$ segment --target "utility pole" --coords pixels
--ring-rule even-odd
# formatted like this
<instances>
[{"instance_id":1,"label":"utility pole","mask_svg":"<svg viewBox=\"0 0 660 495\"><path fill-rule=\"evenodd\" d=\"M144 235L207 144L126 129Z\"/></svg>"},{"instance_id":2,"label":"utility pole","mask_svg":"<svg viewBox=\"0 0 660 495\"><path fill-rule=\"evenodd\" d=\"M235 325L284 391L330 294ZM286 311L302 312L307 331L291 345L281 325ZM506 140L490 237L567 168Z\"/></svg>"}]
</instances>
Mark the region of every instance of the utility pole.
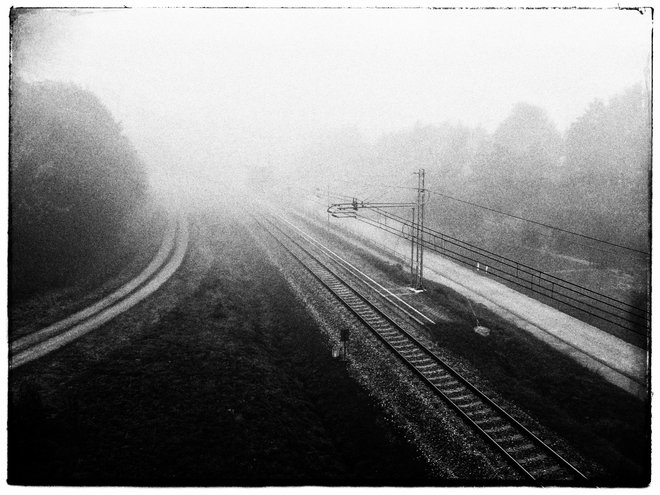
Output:
<instances>
[{"instance_id":1,"label":"utility pole","mask_svg":"<svg viewBox=\"0 0 660 495\"><path fill-rule=\"evenodd\" d=\"M416 208L417 218L413 215L413 228L414 234L412 242L415 260L414 263L412 287L417 290L423 290L423 256L424 252L423 247L424 223L425 183L425 169L420 169L414 174L418 174L417 204Z\"/></svg>"},{"instance_id":2,"label":"utility pole","mask_svg":"<svg viewBox=\"0 0 660 495\"><path fill-rule=\"evenodd\" d=\"M416 229L415 224L416 214L415 216L416 210L414 206L412 209L412 218L410 232L411 246L410 269L410 283L411 288L415 288L416 276L415 258L416 248Z\"/></svg>"},{"instance_id":3,"label":"utility pole","mask_svg":"<svg viewBox=\"0 0 660 495\"><path fill-rule=\"evenodd\" d=\"M330 205L327 210L329 214L337 218L356 218L358 209L372 209L412 207L412 219L410 236L411 238L411 289L418 291L423 291L423 246L424 224L424 207L426 195L425 184L425 169L421 169L413 174L418 175L418 182L416 202L404 203L371 203L359 201L354 197L351 203L339 203Z\"/></svg>"}]
</instances>

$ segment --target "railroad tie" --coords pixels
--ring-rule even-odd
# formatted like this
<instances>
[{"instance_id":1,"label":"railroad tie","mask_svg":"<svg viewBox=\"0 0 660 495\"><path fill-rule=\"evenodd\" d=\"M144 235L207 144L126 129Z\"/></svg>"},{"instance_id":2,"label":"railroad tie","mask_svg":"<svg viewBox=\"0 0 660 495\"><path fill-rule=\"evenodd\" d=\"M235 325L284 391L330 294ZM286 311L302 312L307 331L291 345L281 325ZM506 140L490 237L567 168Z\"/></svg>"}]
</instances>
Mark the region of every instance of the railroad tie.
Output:
<instances>
[{"instance_id":1,"label":"railroad tie","mask_svg":"<svg viewBox=\"0 0 660 495\"><path fill-rule=\"evenodd\" d=\"M563 471L561 467L555 464L546 467L537 468L531 471L531 473L533 476L538 478L542 475L554 474L560 471Z\"/></svg>"},{"instance_id":2,"label":"railroad tie","mask_svg":"<svg viewBox=\"0 0 660 495\"><path fill-rule=\"evenodd\" d=\"M527 450L532 450L536 448L533 444L528 442L528 443L521 444L513 446L507 450L510 452L518 453L523 452Z\"/></svg>"},{"instance_id":3,"label":"railroad tie","mask_svg":"<svg viewBox=\"0 0 660 495\"><path fill-rule=\"evenodd\" d=\"M505 431L509 431L511 430L511 426L507 424L506 425L498 426L497 427L485 428L484 431L490 435L504 432Z\"/></svg>"},{"instance_id":4,"label":"railroad tie","mask_svg":"<svg viewBox=\"0 0 660 495\"><path fill-rule=\"evenodd\" d=\"M539 453L535 455L527 458L525 458L520 462L524 462L526 464L532 464L537 463L542 461L546 461L549 459L548 458L545 454Z\"/></svg>"},{"instance_id":5,"label":"railroad tie","mask_svg":"<svg viewBox=\"0 0 660 495\"><path fill-rule=\"evenodd\" d=\"M498 443L507 444L512 444L524 440L524 437L519 433L517 433L509 437L503 439Z\"/></svg>"}]
</instances>

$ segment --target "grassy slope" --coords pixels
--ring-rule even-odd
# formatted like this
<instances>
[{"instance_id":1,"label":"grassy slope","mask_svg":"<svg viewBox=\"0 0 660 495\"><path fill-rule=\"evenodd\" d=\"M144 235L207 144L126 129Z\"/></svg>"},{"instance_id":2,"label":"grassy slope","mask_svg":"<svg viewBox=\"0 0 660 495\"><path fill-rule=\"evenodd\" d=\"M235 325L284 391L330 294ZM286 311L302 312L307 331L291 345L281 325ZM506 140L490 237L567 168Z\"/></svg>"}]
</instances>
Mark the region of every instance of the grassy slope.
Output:
<instances>
[{"instance_id":1,"label":"grassy slope","mask_svg":"<svg viewBox=\"0 0 660 495\"><path fill-rule=\"evenodd\" d=\"M74 282L62 287L45 287L40 291L25 298L13 298L8 307L9 328L12 337L24 334L44 327L92 304L130 280L148 265L160 246L166 220L163 211L157 210L152 204L147 204L129 220L122 236L111 251L90 255L88 266L77 275Z\"/></svg>"},{"instance_id":2,"label":"grassy slope","mask_svg":"<svg viewBox=\"0 0 660 495\"><path fill-rule=\"evenodd\" d=\"M39 362L10 374L10 388L15 395L10 408L9 477L11 483L48 484L215 485L424 483L429 477L413 449L390 429L377 405L350 379L341 363L332 359L323 338L277 271L267 263L244 232L235 224L216 229L211 245L213 262L196 290L185 297L155 325L135 334L130 343L92 362L78 364L71 375L48 381ZM108 325L105 340L115 337ZM193 251L186 263L200 255Z\"/></svg>"}]
</instances>

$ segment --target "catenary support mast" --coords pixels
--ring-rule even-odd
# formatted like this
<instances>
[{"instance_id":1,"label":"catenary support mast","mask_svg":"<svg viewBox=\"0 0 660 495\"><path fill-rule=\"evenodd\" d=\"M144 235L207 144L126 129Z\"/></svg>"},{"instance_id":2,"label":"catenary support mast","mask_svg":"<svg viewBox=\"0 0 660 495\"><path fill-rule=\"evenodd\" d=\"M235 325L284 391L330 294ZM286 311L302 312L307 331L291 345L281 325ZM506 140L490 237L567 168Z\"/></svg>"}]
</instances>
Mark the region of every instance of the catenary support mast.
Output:
<instances>
[{"instance_id":1,"label":"catenary support mast","mask_svg":"<svg viewBox=\"0 0 660 495\"><path fill-rule=\"evenodd\" d=\"M417 204L416 210L417 214L417 218L414 224L415 235L412 240L414 246L415 258L412 288L419 290L423 290L423 257L424 253L423 248L424 222L425 185L425 169L420 169L416 174L418 175Z\"/></svg>"},{"instance_id":2,"label":"catenary support mast","mask_svg":"<svg viewBox=\"0 0 660 495\"><path fill-rule=\"evenodd\" d=\"M424 248L423 244L424 226L424 207L426 199L425 180L425 169L421 169L413 174L418 175L418 181L416 202L412 203L371 203L357 200L355 197L351 203L341 203L333 204L328 207L328 213L337 218L354 218L357 214L358 209L368 208L376 210L386 208L391 208L412 207L411 246L411 288L417 290L423 290L423 262Z\"/></svg>"}]
</instances>

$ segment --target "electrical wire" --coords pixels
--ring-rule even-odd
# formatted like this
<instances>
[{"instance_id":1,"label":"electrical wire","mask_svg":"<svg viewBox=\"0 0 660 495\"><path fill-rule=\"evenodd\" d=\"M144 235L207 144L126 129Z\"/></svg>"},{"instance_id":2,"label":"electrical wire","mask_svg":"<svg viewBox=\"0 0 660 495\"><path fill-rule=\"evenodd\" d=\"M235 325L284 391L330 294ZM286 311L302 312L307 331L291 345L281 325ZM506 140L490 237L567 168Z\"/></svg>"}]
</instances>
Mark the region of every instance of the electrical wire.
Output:
<instances>
[{"instance_id":1,"label":"electrical wire","mask_svg":"<svg viewBox=\"0 0 660 495\"><path fill-rule=\"evenodd\" d=\"M538 277L542 275L548 281L584 296L597 300L604 304L616 307L615 304L619 304L627 308L633 308L641 311L645 311L631 305L574 283L565 280L514 260L476 246L461 240L424 226L423 231L431 236L442 239L462 249L508 267L527 274ZM411 221L385 210L375 209L379 214L407 225L412 225ZM599 299L593 296L599 296L606 300Z\"/></svg>"},{"instance_id":2,"label":"electrical wire","mask_svg":"<svg viewBox=\"0 0 660 495\"><path fill-rule=\"evenodd\" d=\"M389 186L387 187L394 188L403 188L402 185L406 182L411 180L413 174L406 174L405 178L404 178L399 182L397 186ZM369 201L374 202L387 194L387 191L382 194L381 194L377 197L372 199L366 198L364 202ZM411 188L414 189L418 189L416 188Z\"/></svg>"},{"instance_id":3,"label":"electrical wire","mask_svg":"<svg viewBox=\"0 0 660 495\"><path fill-rule=\"evenodd\" d=\"M493 212L506 216L554 230L577 236L598 242L644 255L648 257L650 253L633 248L597 238L565 229L540 222L515 215L465 200L427 189L428 193L443 197Z\"/></svg>"},{"instance_id":4,"label":"electrical wire","mask_svg":"<svg viewBox=\"0 0 660 495\"><path fill-rule=\"evenodd\" d=\"M434 238L442 240L442 248L433 242L426 240L422 241L434 250L441 249L448 257L469 265L478 261L478 256L490 263L493 275L519 285L523 282L530 283L525 278L521 278L518 274L528 275L534 285L534 277L537 277L539 285L543 279L555 287L567 290L579 296L610 307L618 311L637 311L639 315L629 314L646 320L648 316L647 311L560 278L524 264L470 244L466 242L435 230L424 227L423 231ZM380 208L372 208L371 211L402 224L401 233L397 229L369 218L361 214L357 215L357 219L383 229L403 238L407 238L403 230L406 225L413 229L413 222L391 212ZM612 312L581 300L567 294L562 294L563 297L617 318L623 318ZM622 326L616 322L558 298L544 294L569 306L578 309L615 324ZM456 246L467 254L462 254L454 250L447 250L445 243ZM333 196L352 200L353 198L333 192ZM453 199L455 198L426 189L427 192ZM493 267L492 262L500 264L501 268ZM490 208L483 207L498 213L507 214ZM524 220L529 220L513 215L507 215ZM461 201L480 207L481 205L474 204L466 201ZM508 272L516 269L516 275ZM543 293L532 288L532 291ZM545 226L539 222L530 221ZM576 233L565 231L572 234Z\"/></svg>"},{"instance_id":5,"label":"electrical wire","mask_svg":"<svg viewBox=\"0 0 660 495\"><path fill-rule=\"evenodd\" d=\"M587 244L577 241L573 240L571 243L574 245L580 246L592 251L600 251L598 252L614 255L620 254L611 250L598 247L591 244ZM537 231L538 235L542 236L549 239L555 239L556 237L550 233L539 232ZM428 213L430 219L433 215L433 212ZM527 249L532 249L531 247Z\"/></svg>"},{"instance_id":6,"label":"electrical wire","mask_svg":"<svg viewBox=\"0 0 660 495\"><path fill-rule=\"evenodd\" d=\"M492 275L556 300L572 308L580 310L632 332L641 335L646 335L602 315L608 315L621 320L628 321L625 317L611 311L586 302L568 294L555 292L551 295L544 291L550 291L541 285L534 289L533 277L530 288L526 286L530 281L501 269L496 268L491 265L491 271ZM593 291L556 277L550 276L557 283L556 287L565 289L578 295L612 308L617 311L625 311L633 318L637 318L648 322L648 313L644 310ZM486 251L466 243L466 247L453 242L452 238L447 237L448 243L471 252L473 256L460 253L445 246L441 247L424 239L425 245L435 251L439 252L448 258L458 261L472 267L478 260L474 255L479 255L496 261L498 260L477 251ZM404 238L405 234L397 229L359 214L356 219L367 223ZM526 271L526 265L519 265L522 273L526 273L538 277L538 285L543 280L538 275L548 275L535 269L536 274ZM398 216L386 211L374 210L380 214L392 218ZM572 287L585 290L595 296L574 290ZM405 219L398 217L398 221L409 224ZM594 309L600 313L597 313L586 309L582 306ZM629 313L630 310L637 310L640 314ZM603 297L611 302L599 299L593 296ZM569 300L570 302L560 299L559 295ZM618 303L624 307L618 307L612 303ZM467 245L474 249L467 249ZM504 260L510 261L505 258L499 257ZM562 286L561 282L568 284Z\"/></svg>"}]
</instances>

